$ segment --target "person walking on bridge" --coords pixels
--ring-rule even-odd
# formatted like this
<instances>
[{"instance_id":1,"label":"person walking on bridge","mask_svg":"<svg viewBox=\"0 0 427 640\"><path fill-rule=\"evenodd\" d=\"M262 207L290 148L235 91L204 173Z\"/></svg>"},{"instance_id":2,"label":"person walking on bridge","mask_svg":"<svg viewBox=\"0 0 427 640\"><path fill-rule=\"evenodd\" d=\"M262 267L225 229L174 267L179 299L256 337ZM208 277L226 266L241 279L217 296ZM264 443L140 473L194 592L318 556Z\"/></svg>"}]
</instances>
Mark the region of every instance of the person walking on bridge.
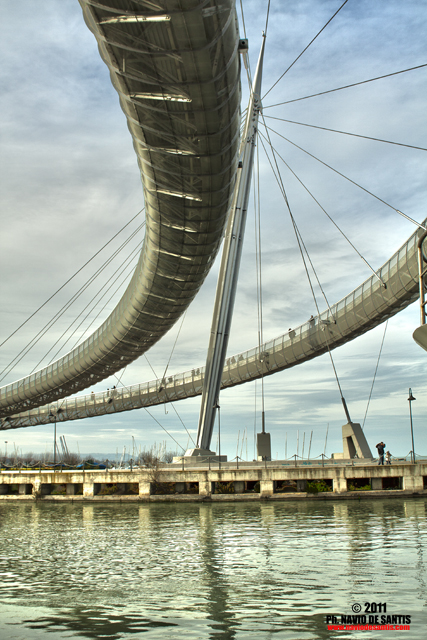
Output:
<instances>
[{"instance_id":1,"label":"person walking on bridge","mask_svg":"<svg viewBox=\"0 0 427 640\"><path fill-rule=\"evenodd\" d=\"M384 459L385 443L381 441L381 442L376 445L379 457L378 465L384 465Z\"/></svg>"}]
</instances>

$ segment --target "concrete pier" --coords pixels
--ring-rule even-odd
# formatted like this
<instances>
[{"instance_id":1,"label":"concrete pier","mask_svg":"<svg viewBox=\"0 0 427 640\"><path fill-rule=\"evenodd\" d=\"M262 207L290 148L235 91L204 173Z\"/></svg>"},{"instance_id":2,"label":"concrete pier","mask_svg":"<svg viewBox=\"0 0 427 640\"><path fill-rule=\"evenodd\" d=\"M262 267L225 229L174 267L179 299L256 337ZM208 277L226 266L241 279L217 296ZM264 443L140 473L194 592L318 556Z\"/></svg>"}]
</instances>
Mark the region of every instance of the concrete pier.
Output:
<instances>
[{"instance_id":1,"label":"concrete pier","mask_svg":"<svg viewBox=\"0 0 427 640\"><path fill-rule=\"evenodd\" d=\"M129 501L135 500L150 501L192 501L205 500L219 501L308 499L352 498L399 495L427 495L427 461L414 464L408 462L379 466L374 462L358 461L318 463L307 461L290 464L288 460L258 463L221 463L199 466L166 465L162 467L127 470L43 471L2 471L0 475L0 500L18 500Z\"/></svg>"}]
</instances>

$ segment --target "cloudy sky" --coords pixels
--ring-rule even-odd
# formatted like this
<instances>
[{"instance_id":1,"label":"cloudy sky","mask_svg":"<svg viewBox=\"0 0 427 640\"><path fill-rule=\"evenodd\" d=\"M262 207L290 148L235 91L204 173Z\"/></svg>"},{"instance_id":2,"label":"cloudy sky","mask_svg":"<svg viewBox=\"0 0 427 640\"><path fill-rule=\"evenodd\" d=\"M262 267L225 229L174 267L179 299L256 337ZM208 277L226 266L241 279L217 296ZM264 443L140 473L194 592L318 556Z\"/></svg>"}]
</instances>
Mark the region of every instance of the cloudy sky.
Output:
<instances>
[{"instance_id":1,"label":"cloudy sky","mask_svg":"<svg viewBox=\"0 0 427 640\"><path fill-rule=\"evenodd\" d=\"M1 73L0 113L1 139L1 334L2 342L143 208L143 196L137 164L126 122L93 37L84 24L78 0L21 0L20 4L2 0L0 29ZM281 103L427 63L426 40L427 5L421 0L350 0L264 100L265 124L419 222L426 217L426 151L309 128L273 119L280 118L426 148L425 106L427 67L335 92L287 104ZM420 321L416 303L389 321L364 431L372 448L382 438L394 456L406 455L411 448L407 389L411 387L417 400L413 405L416 452L427 455L426 417L427 409L426 371L427 355L413 342L412 333ZM341 427L345 418L328 355L265 379L266 426L272 435L272 457L296 454L298 432L300 456L305 432L305 456L312 430L311 456L323 453L328 428L327 454L341 450ZM273 145L375 270L416 230L410 222L271 132ZM316 311L285 205L260 145L264 340L271 339L307 320ZM370 276L369 270L282 164L281 169L291 208L330 303L336 302ZM69 351L91 321L94 330L115 306L131 267L124 263L144 238L140 230L121 253L0 384L11 382L48 362L58 350ZM168 449L178 449L159 423L185 448L189 439L171 406L129 412L59 425L57 435L65 435L70 449L84 453L130 450L133 436L138 448L166 441ZM271 0L263 84L266 93L342 4L341 0ZM177 373L205 364L217 264L186 316L173 355L172 350L181 322L145 357L127 368L120 381L127 386L162 375L170 358L169 373ZM353 422L363 422L385 325L332 352ZM240 455L253 457L254 430L260 430L260 382L225 391L221 397L221 451L235 458L239 431L248 435ZM257 332L254 218L250 213L228 354L257 346ZM3 370L104 262L143 221L143 213L85 269L0 349ZM43 452L52 447L52 427L33 427L6 432L1 448ZM260 0L243 0L246 34L249 39L251 65L254 70L265 21ZM189 432L197 431L199 398L174 405ZM66 344L60 336L88 304L89 318ZM89 302L107 282L117 279L98 306L94 311ZM118 383L112 378L93 389L98 391ZM247 100L247 80L242 76L243 106Z\"/></svg>"}]
</instances>

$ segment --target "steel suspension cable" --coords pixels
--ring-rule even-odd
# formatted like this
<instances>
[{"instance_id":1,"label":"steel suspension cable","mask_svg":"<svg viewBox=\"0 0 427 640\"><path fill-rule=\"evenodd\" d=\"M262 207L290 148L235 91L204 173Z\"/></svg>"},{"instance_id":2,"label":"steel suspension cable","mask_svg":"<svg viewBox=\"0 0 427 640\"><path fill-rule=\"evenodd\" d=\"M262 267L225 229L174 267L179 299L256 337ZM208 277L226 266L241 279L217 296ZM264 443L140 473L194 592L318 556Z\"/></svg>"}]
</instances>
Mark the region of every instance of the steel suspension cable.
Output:
<instances>
[{"instance_id":1,"label":"steel suspension cable","mask_svg":"<svg viewBox=\"0 0 427 640\"><path fill-rule=\"evenodd\" d=\"M163 380L165 379L166 375L168 369L175 349L179 336L183 326L184 321L186 316L187 310L183 314L182 318L181 323L174 342L168 361L163 374Z\"/></svg>"},{"instance_id":2,"label":"steel suspension cable","mask_svg":"<svg viewBox=\"0 0 427 640\"><path fill-rule=\"evenodd\" d=\"M184 452L185 448L180 445L166 429L166 428L162 426L160 422L144 407L145 410L157 423L174 441ZM194 441L192 438L185 425L173 404L174 403L170 403L176 414L183 426L189 437L194 445ZM122 371L120 378L115 374L113 374L119 384L121 383L121 379L126 371L127 365ZM144 354L146 359L156 378L158 377L146 355ZM131 393L130 388L122 383L122 387L126 389ZM110 400L113 403L114 397L113 395Z\"/></svg>"},{"instance_id":3,"label":"steel suspension cable","mask_svg":"<svg viewBox=\"0 0 427 640\"><path fill-rule=\"evenodd\" d=\"M338 225L319 202L308 188L302 181L289 165L280 154L276 149L276 154L282 161L314 201L325 214L328 218L342 235L349 244L368 267L372 272L375 277L379 280L384 288L386 288L386 285L382 279L369 263L353 244L350 240ZM262 133L260 131L260 135L264 137Z\"/></svg>"},{"instance_id":4,"label":"steel suspension cable","mask_svg":"<svg viewBox=\"0 0 427 640\"><path fill-rule=\"evenodd\" d=\"M37 309L0 344L0 348L14 335L26 324L51 300L70 282L98 255L132 222L136 219L138 215L144 211L145 207L144 207L127 223L106 243L81 267L54 293Z\"/></svg>"},{"instance_id":5,"label":"steel suspension cable","mask_svg":"<svg viewBox=\"0 0 427 640\"><path fill-rule=\"evenodd\" d=\"M84 292L105 269L120 252L135 236L142 228L145 224L145 220L122 244L86 282L71 298L31 340L0 373L0 375L4 374L0 381L2 381L12 370L29 352L42 338L59 319Z\"/></svg>"},{"instance_id":6,"label":"steel suspension cable","mask_svg":"<svg viewBox=\"0 0 427 640\"><path fill-rule=\"evenodd\" d=\"M52 346L32 369L29 375L34 373L51 352L65 336L70 331L72 326L93 302L99 294L99 291L89 302L86 306L67 328L63 332L61 335ZM104 294L100 300L95 303L81 321L76 327L71 334L65 341L51 358L46 366L49 366L56 358L64 348L67 343L73 338L80 327L86 321L90 314L108 292L115 282L113 282L108 290ZM124 281L124 279L122 282L92 321L89 326L90 327L104 309L107 304L114 296ZM81 335L70 350L70 351L83 340ZM128 278L128 274L126 274L126 279ZM87 328L84 333L89 329Z\"/></svg>"},{"instance_id":7,"label":"steel suspension cable","mask_svg":"<svg viewBox=\"0 0 427 640\"><path fill-rule=\"evenodd\" d=\"M61 340L90 305L92 305L88 312L71 334L52 358L48 364L52 363L65 346L73 337L81 326L85 322L96 307L106 296L126 269L129 269L125 276L121 281L119 285L90 323L83 333L71 348L72 351L78 343L82 341L85 334L104 310L108 304L114 297L118 291L128 279L130 274L129 268L129 264L134 260L141 248L142 243L140 243L125 260L120 266L121 271L116 276L111 283L111 277L88 303L67 329L63 333L45 356L46 357L56 344ZM108 287L97 301L96 299L100 294L103 289ZM37 368L44 358L35 366ZM132 264L130 269L134 270L134 265Z\"/></svg>"},{"instance_id":8,"label":"steel suspension cable","mask_svg":"<svg viewBox=\"0 0 427 640\"><path fill-rule=\"evenodd\" d=\"M85 333L87 333L90 328L111 301L116 295L117 293L124 284L124 283L128 281L130 275L134 269L134 265L132 265L130 269L114 291L97 314L86 328ZM127 267L125 266L112 283L106 293L111 290L111 288L117 281ZM74 344L71 350L75 348L79 342L83 340L83 336L81 336ZM90 314L95 308L95 304L84 319L86 320ZM135 249L135 253L140 250L140 246ZM99 304L99 301L96 303Z\"/></svg>"},{"instance_id":9,"label":"steel suspension cable","mask_svg":"<svg viewBox=\"0 0 427 640\"><path fill-rule=\"evenodd\" d=\"M345 5L349 0L345 0L343 3L322 28L314 37L309 43L279 78L270 88L264 95L262 99L264 99L280 81L301 57L307 50L311 45L324 30L330 23Z\"/></svg>"},{"instance_id":10,"label":"steel suspension cable","mask_svg":"<svg viewBox=\"0 0 427 640\"><path fill-rule=\"evenodd\" d=\"M388 207L418 227L420 227L427 231L427 227L413 219L409 216L370 191L347 176L312 154L287 138L270 127L263 123L267 130L271 131L295 147L299 149L309 156L345 179Z\"/></svg>"},{"instance_id":11,"label":"steel suspension cable","mask_svg":"<svg viewBox=\"0 0 427 640\"><path fill-rule=\"evenodd\" d=\"M299 248L309 283L315 302L318 315L320 312L315 296L314 290L306 263L305 254L311 266L321 292L333 319L334 317L329 302L318 277L310 256L302 237L293 215L288 205L288 210L293 226ZM263 142L261 140L265 153L277 182L282 193L284 196L284 188L280 176L280 182L273 167L266 149ZM271 148L274 154L274 149L272 146Z\"/></svg>"},{"instance_id":12,"label":"steel suspension cable","mask_svg":"<svg viewBox=\"0 0 427 640\"><path fill-rule=\"evenodd\" d=\"M167 434L178 446L180 448L184 451L185 450L175 439L159 421L144 407L145 410L150 416ZM126 365L122 371L120 377L120 378L115 374L113 374L119 384L121 383L121 379L126 371L127 365ZM129 387L123 384L122 383L122 388L126 389L130 391ZM117 387L113 387L113 392L116 388ZM111 403L113 400L113 396L110 401ZM145 446L144 449L145 451Z\"/></svg>"},{"instance_id":13,"label":"steel suspension cable","mask_svg":"<svg viewBox=\"0 0 427 640\"><path fill-rule=\"evenodd\" d=\"M275 154L275 152L270 140L268 130L267 131L268 141L272 152L277 172L277 174L273 171L280 190L287 206L289 212L296 236L301 255L312 294L318 316L320 312L315 294L300 242L301 236L298 229L288 201L280 171ZM350 419L337 372L327 336L325 331L325 340L339 391L342 403L348 419ZM312 263L305 245L304 246L305 250L310 261L313 270L318 281L317 274ZM269 157L267 156L271 165Z\"/></svg>"},{"instance_id":14,"label":"steel suspension cable","mask_svg":"<svg viewBox=\"0 0 427 640\"><path fill-rule=\"evenodd\" d=\"M292 103L316 97L338 91L372 82L378 80L383 79L397 75L407 72L427 67L427 63L388 74L361 81L340 87L297 98L274 104L273 105L263 106L263 110L267 109Z\"/></svg>"},{"instance_id":15,"label":"steel suspension cable","mask_svg":"<svg viewBox=\"0 0 427 640\"><path fill-rule=\"evenodd\" d=\"M265 32L265 36L267 35L268 25L270 10L270 0L268 0L268 4L266 16L266 20L264 32Z\"/></svg>"},{"instance_id":16,"label":"steel suspension cable","mask_svg":"<svg viewBox=\"0 0 427 640\"><path fill-rule=\"evenodd\" d=\"M308 258L319 285L326 301L326 297L320 284L315 270L308 252L303 242L301 235L291 213L291 218L297 235L297 239L301 254L304 264L312 293L312 294L318 315L320 314L319 308L317 302L314 291L308 271L305 263L305 259L302 252L298 236L299 235L302 242ZM325 339L334 373L340 394L342 403L348 420L350 418L345 400L343 394L333 357L331 351L327 335L325 332ZM271 146L273 154L275 149ZM329 302L327 303L329 308L330 309ZM330 310L332 317L333 317L332 311ZM266 154L268 159L269 159L267 152ZM276 179L277 181L277 177L275 174ZM271 166L270 159L269 161Z\"/></svg>"},{"instance_id":17,"label":"steel suspension cable","mask_svg":"<svg viewBox=\"0 0 427 640\"><path fill-rule=\"evenodd\" d=\"M247 66L245 62L244 64L245 68L249 86L249 90L251 93L252 89L252 79L250 65L249 61L249 57L248 55L246 59L247 61ZM242 0L240 0L240 5L242 20L243 27L245 39L247 39L246 27L245 22L244 16L243 5ZM244 118L242 113L242 119L241 134L242 132L242 127L244 127L245 118ZM246 112L246 108L245 110L244 114Z\"/></svg>"},{"instance_id":18,"label":"steel suspension cable","mask_svg":"<svg viewBox=\"0 0 427 640\"><path fill-rule=\"evenodd\" d=\"M257 307L258 329L258 348L261 359L261 346L264 342L263 337L263 310L262 287L262 263L261 240L261 227L260 216L261 212L260 197L260 179L259 146L257 143L256 148L256 173L254 181L255 188L254 191L254 203L255 243L256 280L257 290ZM264 429L265 402L264 385L264 374L262 369L261 382L261 399L262 425ZM255 166L254 171L255 174Z\"/></svg>"},{"instance_id":19,"label":"steel suspension cable","mask_svg":"<svg viewBox=\"0 0 427 640\"><path fill-rule=\"evenodd\" d=\"M254 181L255 186L254 193L254 208L255 214L254 218L255 226L255 247L256 263L257 299L258 331L259 343L259 348L263 342L263 311L262 288L262 271L261 234L260 214L261 212L260 203L260 191L259 168L259 145L256 146L257 156L256 178Z\"/></svg>"},{"instance_id":20,"label":"steel suspension cable","mask_svg":"<svg viewBox=\"0 0 427 640\"><path fill-rule=\"evenodd\" d=\"M119 378L115 373L114 376L119 384L121 384L121 380L127 368L127 364L122 371ZM125 386L124 384L121 386Z\"/></svg>"},{"instance_id":21,"label":"steel suspension cable","mask_svg":"<svg viewBox=\"0 0 427 640\"><path fill-rule=\"evenodd\" d=\"M147 408L144 407L145 410L148 414L167 434L178 446L183 451L185 451L185 448L180 445L174 437L168 432L166 428L162 426L160 422L149 412Z\"/></svg>"},{"instance_id":22,"label":"steel suspension cable","mask_svg":"<svg viewBox=\"0 0 427 640\"><path fill-rule=\"evenodd\" d=\"M362 426L363 431L364 427L372 395L373 390L378 369L381 356L388 324L388 318L385 324L385 325L385 326L383 335L381 343L378 357L375 370L371 387L369 396L365 413Z\"/></svg>"},{"instance_id":23,"label":"steel suspension cable","mask_svg":"<svg viewBox=\"0 0 427 640\"><path fill-rule=\"evenodd\" d=\"M191 440L194 446L195 447L196 447L196 443L195 442L184 423L174 405L171 401L170 404L171 405L182 424L187 434ZM159 377L148 359L147 355L144 352L144 356L146 360L156 379L159 379Z\"/></svg>"},{"instance_id":24,"label":"steel suspension cable","mask_svg":"<svg viewBox=\"0 0 427 640\"><path fill-rule=\"evenodd\" d=\"M427 148L391 141L353 133L314 125L290 120L282 118L271 116L266 115L264 117L284 122L298 125L311 128L332 132L354 137L395 145L414 149L419 150L427 151Z\"/></svg>"},{"instance_id":25,"label":"steel suspension cable","mask_svg":"<svg viewBox=\"0 0 427 640\"><path fill-rule=\"evenodd\" d=\"M331 316L335 323L335 319L328 301L313 264L309 253L306 247L294 217L288 204L288 209L294 229L299 249L306 273L313 299L316 307L317 315L320 315L320 311L312 282L307 265L305 255L306 255L312 269L321 292L331 314ZM328 340L326 339L327 346L333 368L343 404L345 403L342 392L338 376L330 349ZM263 143L262 143L274 175L282 193L284 196L284 187L280 172L278 177L272 166L270 159ZM272 152L274 157L274 149L271 145ZM275 161L275 162L278 169L277 161Z\"/></svg>"},{"instance_id":26,"label":"steel suspension cable","mask_svg":"<svg viewBox=\"0 0 427 640\"><path fill-rule=\"evenodd\" d=\"M242 0L240 0L240 6L242 18L243 29L244 31L245 39L247 38L246 29L245 21L244 16L243 5Z\"/></svg>"}]
</instances>

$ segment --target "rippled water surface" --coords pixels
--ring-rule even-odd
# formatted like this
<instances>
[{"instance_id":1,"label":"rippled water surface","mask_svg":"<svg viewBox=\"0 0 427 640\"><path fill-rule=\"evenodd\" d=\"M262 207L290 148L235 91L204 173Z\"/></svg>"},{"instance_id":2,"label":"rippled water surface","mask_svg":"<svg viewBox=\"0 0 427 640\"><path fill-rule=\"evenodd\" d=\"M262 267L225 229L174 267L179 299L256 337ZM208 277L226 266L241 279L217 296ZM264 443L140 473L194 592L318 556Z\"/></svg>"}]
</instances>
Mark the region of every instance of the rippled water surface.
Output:
<instances>
[{"instance_id":1,"label":"rippled water surface","mask_svg":"<svg viewBox=\"0 0 427 640\"><path fill-rule=\"evenodd\" d=\"M347 638L424 638L427 619L426 587L427 531L425 498L355 501L198 504L107 504L4 502L0 504L0 637L4 640L51 638L137 638L170 640L287 638L291 640L334 637ZM327 614L350 615L352 603L387 602L387 614L412 615L411 631L326 631Z\"/></svg>"}]
</instances>

